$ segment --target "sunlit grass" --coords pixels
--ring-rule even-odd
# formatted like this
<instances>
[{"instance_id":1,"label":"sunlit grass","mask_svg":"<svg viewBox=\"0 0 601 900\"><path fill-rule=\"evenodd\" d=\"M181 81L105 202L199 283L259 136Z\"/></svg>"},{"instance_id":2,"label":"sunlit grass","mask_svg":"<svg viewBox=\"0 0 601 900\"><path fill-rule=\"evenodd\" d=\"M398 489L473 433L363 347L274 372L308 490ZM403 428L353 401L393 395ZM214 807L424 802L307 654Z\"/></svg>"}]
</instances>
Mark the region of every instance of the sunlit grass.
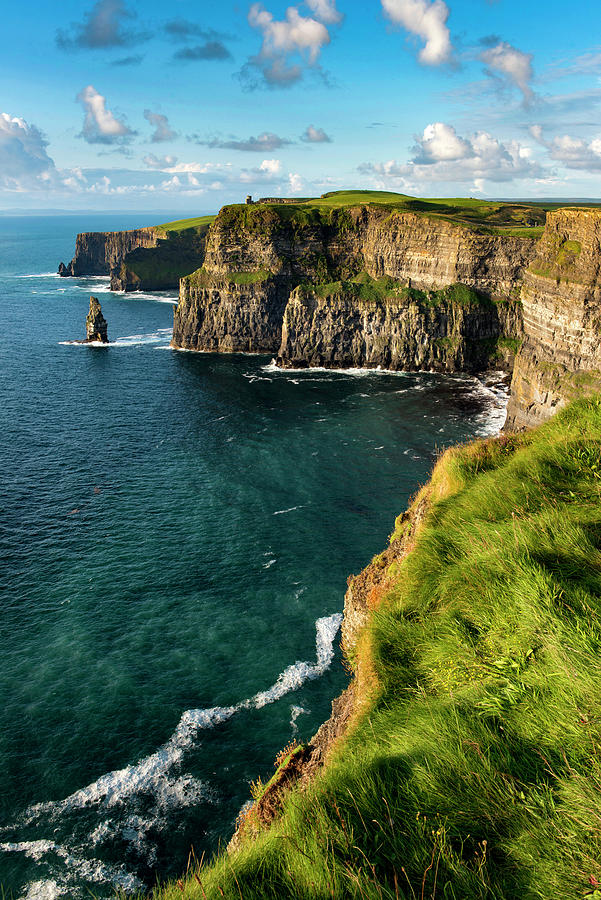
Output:
<instances>
[{"instance_id":1,"label":"sunlit grass","mask_svg":"<svg viewBox=\"0 0 601 900\"><path fill-rule=\"evenodd\" d=\"M378 690L354 731L336 749L327 768L308 790L288 792L282 818L232 855L221 853L210 867L191 867L183 881L156 890L156 898L404 898L408 900L487 898L502 900L597 898L601 872L601 398L578 401L533 434L490 440L447 452L438 463L429 492L431 505L412 552L388 572L390 587L372 617L358 654L369 655Z\"/></svg>"}]
</instances>

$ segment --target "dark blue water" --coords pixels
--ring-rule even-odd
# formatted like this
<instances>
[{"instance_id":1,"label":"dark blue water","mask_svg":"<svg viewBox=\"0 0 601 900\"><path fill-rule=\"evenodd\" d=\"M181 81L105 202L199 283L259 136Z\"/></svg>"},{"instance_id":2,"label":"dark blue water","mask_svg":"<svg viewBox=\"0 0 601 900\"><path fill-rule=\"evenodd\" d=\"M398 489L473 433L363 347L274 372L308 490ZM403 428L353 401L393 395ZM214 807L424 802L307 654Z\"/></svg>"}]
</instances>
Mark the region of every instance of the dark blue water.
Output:
<instances>
[{"instance_id":1,"label":"dark blue water","mask_svg":"<svg viewBox=\"0 0 601 900\"><path fill-rule=\"evenodd\" d=\"M229 838L237 812L248 797L250 779L269 777L274 754L293 737L308 739L328 715L330 703L345 685L336 635L348 575L359 571L382 546L411 493L426 480L437 448L497 429L502 412L498 397L473 379L377 373L278 372L266 357L195 355L168 349L174 297L110 294L107 279L61 279L48 273L72 256L76 231L116 229L151 223L124 216L0 219L0 455L2 478L0 513L1 600L0 633L0 884L17 898L112 896L115 887L134 889L182 872L192 845L198 857ZM113 345L105 350L60 343L83 335L90 293L100 297Z\"/></svg>"}]
</instances>

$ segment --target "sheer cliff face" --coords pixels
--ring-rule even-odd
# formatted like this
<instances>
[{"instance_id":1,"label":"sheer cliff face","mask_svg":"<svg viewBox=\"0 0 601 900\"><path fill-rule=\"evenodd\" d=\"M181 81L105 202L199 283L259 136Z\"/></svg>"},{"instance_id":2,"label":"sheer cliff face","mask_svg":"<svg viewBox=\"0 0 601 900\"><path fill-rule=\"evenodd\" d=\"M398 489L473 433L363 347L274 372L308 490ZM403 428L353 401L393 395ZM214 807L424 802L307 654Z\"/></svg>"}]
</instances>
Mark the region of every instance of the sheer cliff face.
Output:
<instances>
[{"instance_id":1,"label":"sheer cliff face","mask_svg":"<svg viewBox=\"0 0 601 900\"><path fill-rule=\"evenodd\" d=\"M376 277L385 275L404 281L409 281L417 288L438 288L455 283L467 284L495 298L515 297L516 286L534 254L534 243L531 239L477 234L452 223L407 213L398 213L382 218L364 210L361 217L365 232L363 248L367 272Z\"/></svg>"},{"instance_id":2,"label":"sheer cliff face","mask_svg":"<svg viewBox=\"0 0 601 900\"><path fill-rule=\"evenodd\" d=\"M278 349L281 337L281 323L288 296L288 287L274 279L243 284L226 277L206 277L201 271L181 280L179 303L175 311L172 346L186 349L202 351L271 353Z\"/></svg>"},{"instance_id":3,"label":"sheer cliff face","mask_svg":"<svg viewBox=\"0 0 601 900\"><path fill-rule=\"evenodd\" d=\"M158 233L154 228L145 228L128 231L116 232L103 232L81 233L77 235L76 242L75 255L69 264L59 269L60 274L77 276L82 275L109 275L111 271L119 265L124 257L133 250L142 247L153 247L157 245Z\"/></svg>"},{"instance_id":4,"label":"sheer cliff face","mask_svg":"<svg viewBox=\"0 0 601 900\"><path fill-rule=\"evenodd\" d=\"M445 371L486 366L495 340L519 335L518 317L489 303L465 309L450 301L436 310L393 296L371 301L358 300L353 289L345 290L344 284L358 278L393 279L401 286L427 290L461 282L483 292L489 298L508 302L515 299L522 273L534 255L534 243L528 239L479 235L445 221L375 208L324 211L266 207L226 207L217 217L209 234L203 271L182 280L174 325L173 346L202 350L252 350L276 353L283 365L379 365L391 368L438 368ZM304 290L305 284L324 286L339 281L338 290L324 296ZM466 341L480 341L478 348L467 348Z\"/></svg>"},{"instance_id":5,"label":"sheer cliff face","mask_svg":"<svg viewBox=\"0 0 601 900\"><path fill-rule=\"evenodd\" d=\"M459 301L451 295L432 304L407 296L398 295L366 300L344 293L321 295L298 287L292 294L285 309L279 358L280 365L293 368L306 366L383 368L395 370L431 370L447 372L482 372L491 362L506 367L513 358L512 343L521 333L520 307L513 302L491 303L474 295L471 302Z\"/></svg>"},{"instance_id":6,"label":"sheer cliff face","mask_svg":"<svg viewBox=\"0 0 601 900\"><path fill-rule=\"evenodd\" d=\"M601 388L601 210L561 209L548 215L546 230L537 247L537 254L525 274L521 293L525 338L515 365L506 429L517 430L541 423L576 395Z\"/></svg>"}]
</instances>

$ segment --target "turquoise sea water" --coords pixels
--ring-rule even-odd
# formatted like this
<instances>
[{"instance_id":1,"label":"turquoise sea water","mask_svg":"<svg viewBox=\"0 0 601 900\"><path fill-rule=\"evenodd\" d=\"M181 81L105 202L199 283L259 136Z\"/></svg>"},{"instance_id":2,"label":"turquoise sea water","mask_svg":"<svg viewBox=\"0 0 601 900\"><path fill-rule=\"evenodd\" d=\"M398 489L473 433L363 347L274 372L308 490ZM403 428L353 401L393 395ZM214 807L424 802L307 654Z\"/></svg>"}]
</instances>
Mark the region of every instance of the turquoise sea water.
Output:
<instances>
[{"instance_id":1,"label":"turquoise sea water","mask_svg":"<svg viewBox=\"0 0 601 900\"><path fill-rule=\"evenodd\" d=\"M169 350L174 295L117 295L108 291L108 279L61 279L52 274L60 260L70 260L77 231L118 229L153 223L132 217L76 216L51 218L0 218L0 455L2 478L0 513L0 884L14 898L110 897L118 886L130 891L182 873L192 846L198 858L228 839L252 778L270 776L274 754L293 737L308 739L328 715L331 701L345 686L337 635L347 577L359 571L384 544L408 498L427 477L438 448L499 429L503 416L503 396L472 379L385 373L283 372L273 369L269 357L198 355ZM82 336L91 292L100 298L113 345L98 349L61 343Z\"/></svg>"}]
</instances>

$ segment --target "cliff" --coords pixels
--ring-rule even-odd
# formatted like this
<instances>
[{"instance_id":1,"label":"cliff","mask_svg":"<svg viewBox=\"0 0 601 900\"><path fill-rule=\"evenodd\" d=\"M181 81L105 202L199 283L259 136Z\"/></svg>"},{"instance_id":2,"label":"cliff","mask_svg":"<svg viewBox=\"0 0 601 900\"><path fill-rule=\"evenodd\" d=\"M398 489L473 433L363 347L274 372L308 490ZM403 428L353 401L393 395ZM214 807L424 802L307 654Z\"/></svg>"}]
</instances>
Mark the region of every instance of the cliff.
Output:
<instances>
[{"instance_id":1,"label":"cliff","mask_svg":"<svg viewBox=\"0 0 601 900\"><path fill-rule=\"evenodd\" d=\"M525 338L514 369L507 424L507 429L518 430L540 423L571 399L583 393L601 389L601 209L562 209L549 214L545 231L536 249L536 255L525 273L521 291Z\"/></svg>"},{"instance_id":2,"label":"cliff","mask_svg":"<svg viewBox=\"0 0 601 900\"><path fill-rule=\"evenodd\" d=\"M598 503L601 432L601 395L573 404L537 430L451 449L438 461L431 480L397 522L388 548L348 585L342 646L353 677L346 693L334 705L333 716L308 745L287 747L278 760L275 776L266 787L255 785L255 803L241 820L236 842L208 866L190 866L184 880L155 892L155 898L236 898L360 897L391 898L441 897L568 900L594 895L600 882L597 815L601 778L597 748L601 739L601 668L598 663L601 634L601 516Z\"/></svg>"},{"instance_id":3,"label":"cliff","mask_svg":"<svg viewBox=\"0 0 601 900\"><path fill-rule=\"evenodd\" d=\"M58 272L61 276L109 275L121 262L128 253L140 247L155 247L158 239L158 233L156 229L151 227L128 231L114 232L91 232L78 234L76 238L76 244L74 257L68 265L61 263Z\"/></svg>"},{"instance_id":4,"label":"cliff","mask_svg":"<svg viewBox=\"0 0 601 900\"><path fill-rule=\"evenodd\" d=\"M127 292L141 290L150 291L176 289L181 278L199 268L203 264L206 238L212 216L129 231L81 233L77 235L75 254L68 266L61 262L58 272L62 276L111 275L111 290Z\"/></svg>"},{"instance_id":5,"label":"cliff","mask_svg":"<svg viewBox=\"0 0 601 900\"><path fill-rule=\"evenodd\" d=\"M442 371L484 368L493 359L509 359L522 330L515 302L522 273L534 255L534 241L528 237L483 233L446 219L382 207L257 206L224 207L209 232L203 269L182 280L171 345L185 349L270 352L277 356L281 365L378 365L389 368L436 368ZM445 293L440 288L463 284Z\"/></svg>"}]
</instances>

